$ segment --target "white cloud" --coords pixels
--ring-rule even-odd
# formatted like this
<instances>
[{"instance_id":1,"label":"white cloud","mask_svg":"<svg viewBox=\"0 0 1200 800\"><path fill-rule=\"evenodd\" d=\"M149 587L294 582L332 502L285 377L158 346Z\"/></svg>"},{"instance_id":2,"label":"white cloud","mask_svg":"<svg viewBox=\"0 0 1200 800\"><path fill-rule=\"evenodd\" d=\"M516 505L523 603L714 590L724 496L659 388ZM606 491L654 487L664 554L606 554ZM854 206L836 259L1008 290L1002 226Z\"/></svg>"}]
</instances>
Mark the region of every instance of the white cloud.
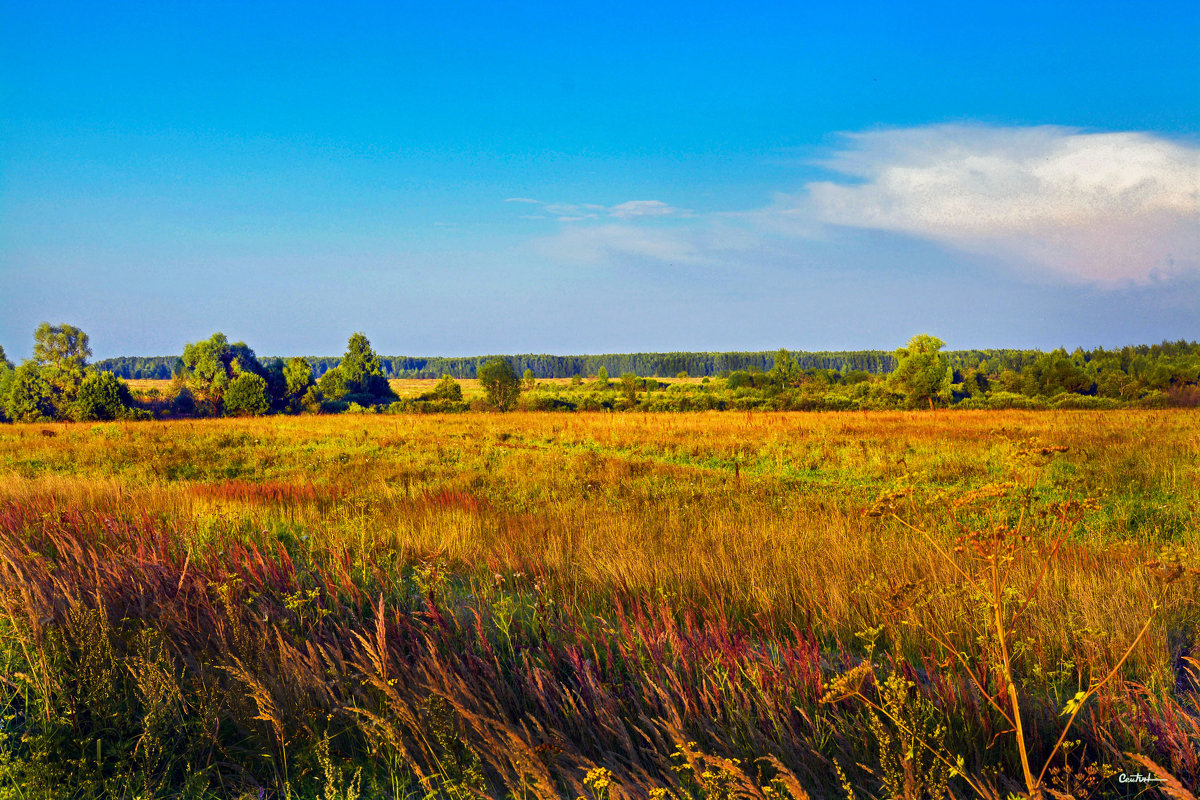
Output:
<instances>
[{"instance_id":1,"label":"white cloud","mask_svg":"<svg viewBox=\"0 0 1200 800\"><path fill-rule=\"evenodd\" d=\"M1069 128L948 125L845 134L842 147L819 163L842 177L808 184L795 194L775 194L769 204L752 210L697 214L654 200L633 200L613 205L553 203L518 197L510 200L539 206L528 218L551 218L567 224L555 235L536 240L541 252L575 262L602 263L628 259L697 264L811 263L805 253L826 252L847 228L888 231L936 244L951 251L980 255L1007 268L1052 280L1113 286L1154 283L1200 273L1200 147L1170 141L1144 133L1087 134ZM892 251L881 251L879 243L860 241L862 263L891 264Z\"/></svg>"},{"instance_id":2,"label":"white cloud","mask_svg":"<svg viewBox=\"0 0 1200 800\"><path fill-rule=\"evenodd\" d=\"M1081 281L1111 284L1139 282L1200 270L1200 149L1137 133L1085 134L1059 127L997 128L977 126L938 126L847 135L849 145L822 164L862 183L816 182L806 186L807 194L773 207L776 218L787 214L837 225L892 231L924 238L965 251L998 255L1036 266L1053 275Z\"/></svg>"},{"instance_id":3,"label":"white cloud","mask_svg":"<svg viewBox=\"0 0 1200 800\"><path fill-rule=\"evenodd\" d=\"M609 218L624 220L634 220L640 218L647 218L677 216L688 216L687 212L657 200L633 200L610 206L587 203L581 204L549 202L544 202L529 198L509 198L504 202L514 202L540 205L546 213L561 222L573 222Z\"/></svg>"},{"instance_id":4,"label":"white cloud","mask_svg":"<svg viewBox=\"0 0 1200 800\"><path fill-rule=\"evenodd\" d=\"M641 217L658 217L678 214L679 210L663 202L654 200L642 200L638 201L628 201L608 208L608 215L621 219L631 219Z\"/></svg>"}]
</instances>

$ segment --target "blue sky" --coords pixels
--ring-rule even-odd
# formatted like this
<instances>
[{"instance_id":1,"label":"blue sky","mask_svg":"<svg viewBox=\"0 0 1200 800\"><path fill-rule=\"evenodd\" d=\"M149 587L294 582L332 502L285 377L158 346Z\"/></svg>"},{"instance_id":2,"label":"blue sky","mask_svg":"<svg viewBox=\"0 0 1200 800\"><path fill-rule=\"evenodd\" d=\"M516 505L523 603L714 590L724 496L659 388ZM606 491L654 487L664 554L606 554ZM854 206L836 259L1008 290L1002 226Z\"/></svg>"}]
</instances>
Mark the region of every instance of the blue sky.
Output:
<instances>
[{"instance_id":1,"label":"blue sky","mask_svg":"<svg viewBox=\"0 0 1200 800\"><path fill-rule=\"evenodd\" d=\"M0 342L12 357L27 355L39 321L76 323L90 334L96 356L170 354L218 329L266 354L337 354L357 329L386 354L895 348L916 332L934 332L955 348L1121 345L1200 336L1200 6L1192 2L925 4L660 3L546 4L444 3L22 3L0 0Z\"/></svg>"}]
</instances>

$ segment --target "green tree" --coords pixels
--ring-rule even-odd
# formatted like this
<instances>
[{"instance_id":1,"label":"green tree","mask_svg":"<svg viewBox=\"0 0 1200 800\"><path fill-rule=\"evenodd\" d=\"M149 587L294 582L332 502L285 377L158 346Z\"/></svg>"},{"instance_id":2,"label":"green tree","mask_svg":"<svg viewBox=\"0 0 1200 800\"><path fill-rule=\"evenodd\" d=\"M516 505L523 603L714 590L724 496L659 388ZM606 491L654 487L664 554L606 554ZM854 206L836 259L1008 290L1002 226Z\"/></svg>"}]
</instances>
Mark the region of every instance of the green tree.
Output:
<instances>
[{"instance_id":1,"label":"green tree","mask_svg":"<svg viewBox=\"0 0 1200 800\"><path fill-rule=\"evenodd\" d=\"M479 368L478 378L489 403L502 410L508 410L514 405L521 390L521 383L512 366L506 359L496 356Z\"/></svg>"},{"instance_id":2,"label":"green tree","mask_svg":"<svg viewBox=\"0 0 1200 800\"><path fill-rule=\"evenodd\" d=\"M284 367L284 376L286 384L286 395L289 397L302 396L314 382L312 369L307 359L300 357L292 357Z\"/></svg>"},{"instance_id":3,"label":"green tree","mask_svg":"<svg viewBox=\"0 0 1200 800\"><path fill-rule=\"evenodd\" d=\"M292 357L283 368L284 392L284 399L288 407L293 410L298 410L302 405L302 401L309 389L314 386L313 370L307 359L300 357Z\"/></svg>"},{"instance_id":4,"label":"green tree","mask_svg":"<svg viewBox=\"0 0 1200 800\"><path fill-rule=\"evenodd\" d=\"M9 419L7 415L7 403L11 387L15 374L15 370L11 367L11 363L4 360L0 360L0 421L5 421Z\"/></svg>"},{"instance_id":5,"label":"green tree","mask_svg":"<svg viewBox=\"0 0 1200 800\"><path fill-rule=\"evenodd\" d=\"M531 368L527 368L522 375L523 388L527 391L532 390L536 387L536 378L534 373Z\"/></svg>"},{"instance_id":6,"label":"green tree","mask_svg":"<svg viewBox=\"0 0 1200 800\"><path fill-rule=\"evenodd\" d=\"M461 401L463 397L462 387L454 378L449 375L443 375L433 390L433 395L438 399L452 401Z\"/></svg>"},{"instance_id":7,"label":"green tree","mask_svg":"<svg viewBox=\"0 0 1200 800\"><path fill-rule=\"evenodd\" d=\"M262 376L244 371L231 380L224 397L224 409L227 414L237 416L254 416L265 414L270 408L270 403L267 380Z\"/></svg>"},{"instance_id":8,"label":"green tree","mask_svg":"<svg viewBox=\"0 0 1200 800\"><path fill-rule=\"evenodd\" d=\"M286 366L282 359L276 357L268 359L262 362L262 371L258 374L266 380L268 397L273 409L283 409L287 403L287 384L284 372Z\"/></svg>"},{"instance_id":9,"label":"green tree","mask_svg":"<svg viewBox=\"0 0 1200 800\"><path fill-rule=\"evenodd\" d=\"M607 388L610 380L608 371L605 367L601 366L597 373L596 384L602 388Z\"/></svg>"},{"instance_id":10,"label":"green tree","mask_svg":"<svg viewBox=\"0 0 1200 800\"><path fill-rule=\"evenodd\" d=\"M345 397L348 393L345 379L340 367L334 367L324 373L317 382L316 387L323 397L333 401L338 401Z\"/></svg>"},{"instance_id":11,"label":"green tree","mask_svg":"<svg viewBox=\"0 0 1200 800\"><path fill-rule=\"evenodd\" d=\"M631 372L626 372L620 377L621 389L625 399L631 404L637 403L637 394L640 387L641 383L637 375Z\"/></svg>"},{"instance_id":12,"label":"green tree","mask_svg":"<svg viewBox=\"0 0 1200 800\"><path fill-rule=\"evenodd\" d=\"M347 394L360 394L378 398L391 396L392 394L378 356L373 350L367 337L360 332L356 332L349 338L346 352L339 364Z\"/></svg>"},{"instance_id":13,"label":"green tree","mask_svg":"<svg viewBox=\"0 0 1200 800\"><path fill-rule=\"evenodd\" d=\"M795 358L785 349L779 349L774 358L774 362L769 374L772 383L779 388L784 388L793 384L798 376L799 369Z\"/></svg>"},{"instance_id":14,"label":"green tree","mask_svg":"<svg viewBox=\"0 0 1200 800\"><path fill-rule=\"evenodd\" d=\"M27 361L16 369L10 383L5 403L6 417L16 422L34 422L52 418L55 412L53 388L49 382L42 374L42 370L36 362Z\"/></svg>"},{"instance_id":15,"label":"green tree","mask_svg":"<svg viewBox=\"0 0 1200 800\"><path fill-rule=\"evenodd\" d=\"M87 358L92 355L87 334L80 329L67 324L53 326L43 321L34 332L34 359L42 369L42 376L51 386L59 406L64 406L74 399L85 376Z\"/></svg>"},{"instance_id":16,"label":"green tree","mask_svg":"<svg viewBox=\"0 0 1200 800\"><path fill-rule=\"evenodd\" d=\"M124 419L128 414L132 401L128 386L111 373L92 371L83 379L76 398L71 408L71 415L78 421Z\"/></svg>"},{"instance_id":17,"label":"green tree","mask_svg":"<svg viewBox=\"0 0 1200 800\"><path fill-rule=\"evenodd\" d=\"M939 352L946 344L939 338L926 334L919 334L911 338L907 346L896 351L897 367L888 380L907 395L909 406L916 407L928 403L930 410L934 408L934 401L947 402L950 397L950 388L953 377L953 370L946 355Z\"/></svg>"},{"instance_id":18,"label":"green tree","mask_svg":"<svg viewBox=\"0 0 1200 800\"><path fill-rule=\"evenodd\" d=\"M14 369L14 365L7 357L3 347L0 345L0 372L6 369L10 370Z\"/></svg>"},{"instance_id":19,"label":"green tree","mask_svg":"<svg viewBox=\"0 0 1200 800\"><path fill-rule=\"evenodd\" d=\"M179 366L191 392L206 403L213 414L221 413L225 394L234 378L244 373L254 374L263 377L264 370L251 349L244 342L230 343L223 333L217 332L207 341L186 344Z\"/></svg>"}]
</instances>

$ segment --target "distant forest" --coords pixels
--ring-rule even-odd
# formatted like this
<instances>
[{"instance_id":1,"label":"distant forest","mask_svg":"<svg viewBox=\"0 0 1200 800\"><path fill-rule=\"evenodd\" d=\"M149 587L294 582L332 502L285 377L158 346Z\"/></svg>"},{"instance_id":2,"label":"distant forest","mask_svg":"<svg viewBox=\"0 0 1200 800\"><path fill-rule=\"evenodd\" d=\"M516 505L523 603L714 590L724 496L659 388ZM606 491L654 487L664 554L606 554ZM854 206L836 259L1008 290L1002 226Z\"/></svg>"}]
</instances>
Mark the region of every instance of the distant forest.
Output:
<instances>
[{"instance_id":1,"label":"distant forest","mask_svg":"<svg viewBox=\"0 0 1200 800\"><path fill-rule=\"evenodd\" d=\"M111 420L311 413L444 413L515 409L529 411L878 410L908 408L1103 408L1200 406L1200 343L1183 341L1110 350L945 350L943 340L920 333L896 351L648 353L567 356L535 355L449 358L380 357L360 331L350 337L343 357L260 358L245 342L230 342L222 332L184 346L181 356L115 358L92 364L89 336L74 325L43 323L34 332L34 357L14 366L0 349L0 421ZM388 378L440 378L435 387L417 396L401 396ZM486 397L466 396L458 380L476 378ZM167 387L131 387L124 380L169 379Z\"/></svg>"},{"instance_id":2,"label":"distant forest","mask_svg":"<svg viewBox=\"0 0 1200 800\"><path fill-rule=\"evenodd\" d=\"M688 352L570 355L524 354L502 356L520 374L529 369L537 379L597 375L602 367L611 375L631 373L639 377L673 377L685 371L691 377L725 377L736 371L770 371L778 351L752 352ZM476 378L480 367L496 356L442 357L382 356L378 360L387 378L439 378L446 374L458 379ZM893 351L865 350L857 351L790 351L799 370L859 371L881 376L895 371L898 362ZM985 362L991 370L1022 372L1045 354L1041 350L990 349L945 351L951 366L960 371L976 367ZM1098 359L1115 360L1127 366L1137 360L1200 355L1196 343L1181 341L1116 349L1076 350L1070 357L1078 364ZM93 366L123 379L169 379L183 368L180 356L126 357L99 360ZM337 367L342 358L334 356L306 356L316 378Z\"/></svg>"}]
</instances>

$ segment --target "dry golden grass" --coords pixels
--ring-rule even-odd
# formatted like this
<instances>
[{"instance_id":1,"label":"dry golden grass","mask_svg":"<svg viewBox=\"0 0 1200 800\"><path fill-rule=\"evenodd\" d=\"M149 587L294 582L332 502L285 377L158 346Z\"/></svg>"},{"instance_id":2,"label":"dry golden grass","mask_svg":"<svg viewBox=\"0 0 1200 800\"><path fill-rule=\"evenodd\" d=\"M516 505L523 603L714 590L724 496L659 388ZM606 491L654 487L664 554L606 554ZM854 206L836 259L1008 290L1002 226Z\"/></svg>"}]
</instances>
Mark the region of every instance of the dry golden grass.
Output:
<instances>
[{"instance_id":1,"label":"dry golden grass","mask_svg":"<svg viewBox=\"0 0 1200 800\"><path fill-rule=\"evenodd\" d=\"M1039 473L1038 491L1045 499L1099 497L1101 509L1088 515L1058 557L1059 575L1033 617L1035 643L1047 659L1065 658L1080 645L1107 657L1138 628L1153 603L1153 577L1140 565L1165 545L1197 549L1197 498L1200 494L1200 424L1190 412L992 412L831 414L725 413L674 415L624 414L283 417L128 424L11 426L0 437L0 499L49 493L88 507L131 507L200 529L219 524L271 530L285 524L309 530L315 544L353 541L363 558L394 549L408 561L437 556L477 569L537 569L570 592L602 595L612 586L671 593L775 624L796 623L845 641L885 618L891 590L906 583L944 584L952 576L928 545L898 524L863 516L878 494L905 486L916 487L911 520L947 540L953 536L942 509L957 492ZM1139 668L1163 670L1170 659L1163 628L1133 662ZM1036 544L1016 567L1018 579L1032 578L1042 562ZM1064 454L1030 460L1017 452L1049 444L1069 447ZM1195 602L1195 593L1176 597L1169 620ZM258 498L245 487L264 486Z\"/></svg>"},{"instance_id":2,"label":"dry golden grass","mask_svg":"<svg viewBox=\"0 0 1200 800\"><path fill-rule=\"evenodd\" d=\"M181 629L203 642L214 618L245 637L223 645L221 673L242 682L227 710L280 764L288 736L319 737L307 720L361 707L365 684L383 698L361 735L389 738L421 776L438 765L422 703L433 693L452 705L465 736L511 789L538 738L526 720L559 732L569 752L555 772L575 797L583 770L619 760L624 780L646 788L661 779L663 759L697 730L711 731L709 745L729 754L779 754L817 787L830 780L829 741L855 760L879 755L856 708L815 703L872 636L887 656L904 660L955 728L956 746L980 761L1013 765L1010 733L968 690L967 670L998 692L988 621L955 570L1001 526L1021 526L1005 568L1014 603L1035 598L1012 631L1013 669L1025 693L1031 744L1044 757L1061 729L1057 711L1092 677L1105 674L1153 619L1122 671L1130 681L1095 699L1077 726L1094 754L1115 746L1154 751L1177 775L1200 775L1191 752L1200 732L1185 710L1196 692L1181 685L1200 615L1200 479L1200 418L1187 411L786 413L338 415L127 423L13 425L0 428L0 522L6 526L7 569L51 587L28 619L51 619L65 596L85 607L92 595L70 583L98 582L116 600L154 589ZM1061 542L1055 528L1065 503L1088 499ZM514 608L525 608L520 650L505 628ZM256 587L241 606L220 599L243 579ZM1184 576L1164 593L1160 578L1177 564ZM256 610L268 601L284 606L278 620ZM9 577L11 597L35 581ZM401 386L417 395L434 381ZM587 696L604 709L580 711ZM62 553L61 566L41 554Z\"/></svg>"}]
</instances>

